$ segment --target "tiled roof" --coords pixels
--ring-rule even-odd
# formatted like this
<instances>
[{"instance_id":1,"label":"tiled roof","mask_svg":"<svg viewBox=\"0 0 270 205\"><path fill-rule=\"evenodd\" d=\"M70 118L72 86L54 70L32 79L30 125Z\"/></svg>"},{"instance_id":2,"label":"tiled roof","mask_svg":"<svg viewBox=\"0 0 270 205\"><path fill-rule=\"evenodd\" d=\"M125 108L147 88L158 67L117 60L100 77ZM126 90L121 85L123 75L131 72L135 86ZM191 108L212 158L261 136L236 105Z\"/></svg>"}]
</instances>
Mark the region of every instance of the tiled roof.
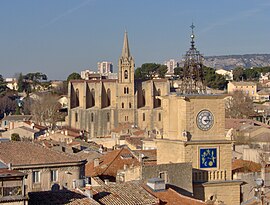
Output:
<instances>
[{"instance_id":1,"label":"tiled roof","mask_svg":"<svg viewBox=\"0 0 270 205\"><path fill-rule=\"evenodd\" d=\"M144 165L156 165L157 161L157 151L156 149L154 150L134 150L133 152L138 158L140 153L141 155L142 156Z\"/></svg>"},{"instance_id":2,"label":"tiled roof","mask_svg":"<svg viewBox=\"0 0 270 205\"><path fill-rule=\"evenodd\" d=\"M92 162L86 165L85 170L86 168L85 175L88 176L99 176L104 175L109 176L116 177L117 173L117 171L123 169L125 164L129 166L134 165L139 165L139 160L135 157L133 155L131 151L127 148L123 148L119 150L115 150L104 155L99 159L100 162L98 166L94 167L94 162ZM130 154L133 156L130 158L124 158L120 156L124 155L122 156L127 155L125 154Z\"/></svg>"},{"instance_id":3,"label":"tiled roof","mask_svg":"<svg viewBox=\"0 0 270 205\"><path fill-rule=\"evenodd\" d=\"M34 128L38 129L39 130L45 130L48 129L44 126L40 125L34 123ZM29 121L28 121L23 122L29 125L32 125L33 122Z\"/></svg>"},{"instance_id":4,"label":"tiled roof","mask_svg":"<svg viewBox=\"0 0 270 205\"><path fill-rule=\"evenodd\" d=\"M132 124L130 123L119 123L118 127L115 128L110 131L112 132L116 132L117 133L121 132L121 131L126 129L131 128Z\"/></svg>"},{"instance_id":5,"label":"tiled roof","mask_svg":"<svg viewBox=\"0 0 270 205\"><path fill-rule=\"evenodd\" d=\"M232 171L237 172L257 172L261 171L261 165L257 163L250 161L239 159L237 159L232 162Z\"/></svg>"},{"instance_id":6,"label":"tiled roof","mask_svg":"<svg viewBox=\"0 0 270 205\"><path fill-rule=\"evenodd\" d=\"M32 116L30 115L9 115L5 117L1 120L10 121L27 121L31 120Z\"/></svg>"},{"instance_id":7,"label":"tiled roof","mask_svg":"<svg viewBox=\"0 0 270 205\"><path fill-rule=\"evenodd\" d=\"M56 204L61 205L59 204L78 205L98 205L100 204L93 199L89 198L88 198L82 194L75 191L65 190L61 190L57 191L49 191L37 192L33 192L29 193L29 204L34 205L47 205L51 204L55 205Z\"/></svg>"},{"instance_id":8,"label":"tiled roof","mask_svg":"<svg viewBox=\"0 0 270 205\"><path fill-rule=\"evenodd\" d=\"M28 174L26 174L15 170L3 169L0 168L0 178L3 178L15 176L24 176Z\"/></svg>"},{"instance_id":9,"label":"tiled roof","mask_svg":"<svg viewBox=\"0 0 270 205\"><path fill-rule=\"evenodd\" d=\"M134 146L138 149L142 148L142 138L140 137L126 137L125 139L127 143L128 143Z\"/></svg>"},{"instance_id":10,"label":"tiled roof","mask_svg":"<svg viewBox=\"0 0 270 205\"><path fill-rule=\"evenodd\" d=\"M238 129L243 125L248 124L258 126L262 126L268 128L270 128L270 126L269 126L265 124L254 120L248 119L239 119L229 118L225 118L225 129L229 129L231 128Z\"/></svg>"},{"instance_id":11,"label":"tiled roof","mask_svg":"<svg viewBox=\"0 0 270 205\"><path fill-rule=\"evenodd\" d=\"M142 186L149 192L160 200L160 204L163 205L184 205L206 205L206 203L202 201L189 197L182 195L170 188L163 191L155 192L150 189L147 185Z\"/></svg>"},{"instance_id":12,"label":"tiled roof","mask_svg":"<svg viewBox=\"0 0 270 205\"><path fill-rule=\"evenodd\" d=\"M232 85L239 86L251 86L249 85L253 86L257 84L254 82L246 82L242 81L238 82L234 81L230 83L234 84Z\"/></svg>"},{"instance_id":13,"label":"tiled roof","mask_svg":"<svg viewBox=\"0 0 270 205\"><path fill-rule=\"evenodd\" d=\"M122 204L129 205L154 205L159 204L159 199L155 197L147 191L138 183L131 182L127 182L125 183L110 185L99 186L93 187L94 195L94 199L104 205L124 205Z\"/></svg>"},{"instance_id":14,"label":"tiled roof","mask_svg":"<svg viewBox=\"0 0 270 205\"><path fill-rule=\"evenodd\" d=\"M13 166L24 165L37 165L41 164L42 165L47 164L64 163L79 162L80 160L74 156L73 156L63 153L47 148L44 147L36 143L26 142L6 142L4 143L0 143L0 160L5 163L12 163Z\"/></svg>"}]
</instances>

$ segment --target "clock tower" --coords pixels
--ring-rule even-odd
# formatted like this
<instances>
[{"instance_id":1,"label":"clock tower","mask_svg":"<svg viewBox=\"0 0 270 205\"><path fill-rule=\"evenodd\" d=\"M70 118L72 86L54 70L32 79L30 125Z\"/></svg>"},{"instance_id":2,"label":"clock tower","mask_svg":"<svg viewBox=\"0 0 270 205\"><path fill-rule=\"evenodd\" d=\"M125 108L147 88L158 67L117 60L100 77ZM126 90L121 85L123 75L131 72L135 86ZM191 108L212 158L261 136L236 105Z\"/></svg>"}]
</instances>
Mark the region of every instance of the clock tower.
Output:
<instances>
[{"instance_id":1,"label":"clock tower","mask_svg":"<svg viewBox=\"0 0 270 205\"><path fill-rule=\"evenodd\" d=\"M186 52L183 76L181 80L178 92L175 95L162 96L162 104L164 112L163 119L163 136L156 140L157 150L157 164L183 163L188 162L192 164L193 192L194 196L199 199L206 200L209 194L213 194L219 197L219 200L229 202L225 204L240 204L240 186L239 182L235 183L232 179L231 165L232 161L232 141L226 139L225 134L225 108L224 95L207 94L203 73L202 55L196 50L194 40L195 36L193 32L194 27L192 24L191 48ZM228 186L228 182L239 191L239 198L233 198L228 199L224 193L225 186ZM214 186L215 193L212 192Z\"/></svg>"}]
</instances>

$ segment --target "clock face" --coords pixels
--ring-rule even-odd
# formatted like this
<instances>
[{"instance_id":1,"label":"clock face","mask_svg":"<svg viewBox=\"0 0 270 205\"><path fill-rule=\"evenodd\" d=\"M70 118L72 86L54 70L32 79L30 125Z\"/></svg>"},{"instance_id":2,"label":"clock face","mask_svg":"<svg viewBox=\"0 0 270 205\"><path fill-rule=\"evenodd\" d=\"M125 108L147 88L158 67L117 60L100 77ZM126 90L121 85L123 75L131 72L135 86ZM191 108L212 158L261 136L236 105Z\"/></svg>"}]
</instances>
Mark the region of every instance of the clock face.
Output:
<instances>
[{"instance_id":1,"label":"clock face","mask_svg":"<svg viewBox=\"0 0 270 205\"><path fill-rule=\"evenodd\" d=\"M206 131L208 130L213 126L214 120L213 114L208 110L203 110L199 112L197 116L197 125L199 129Z\"/></svg>"}]
</instances>

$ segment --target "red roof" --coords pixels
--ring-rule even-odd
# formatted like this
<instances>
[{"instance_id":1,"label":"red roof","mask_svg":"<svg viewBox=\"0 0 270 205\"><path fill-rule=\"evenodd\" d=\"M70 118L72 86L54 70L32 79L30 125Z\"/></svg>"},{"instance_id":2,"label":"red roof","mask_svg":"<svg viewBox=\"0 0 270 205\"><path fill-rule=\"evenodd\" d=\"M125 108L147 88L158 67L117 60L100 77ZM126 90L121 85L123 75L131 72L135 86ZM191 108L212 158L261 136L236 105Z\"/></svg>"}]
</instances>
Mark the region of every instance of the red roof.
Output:
<instances>
[{"instance_id":1,"label":"red roof","mask_svg":"<svg viewBox=\"0 0 270 205\"><path fill-rule=\"evenodd\" d=\"M206 205L206 203L202 201L189 197L182 195L170 188L163 191L154 192L146 185L142 186L150 193L156 197L160 199L160 205L181 205L179 204L186 205Z\"/></svg>"},{"instance_id":2,"label":"red roof","mask_svg":"<svg viewBox=\"0 0 270 205\"><path fill-rule=\"evenodd\" d=\"M258 163L256 163L254 162L241 159L237 159L232 162L232 171L237 172L260 172L261 170L261 165Z\"/></svg>"},{"instance_id":3,"label":"red roof","mask_svg":"<svg viewBox=\"0 0 270 205\"><path fill-rule=\"evenodd\" d=\"M117 171L123 169L125 164L129 166L134 165L139 165L139 161L132 153L128 148L122 148L122 149L109 152L107 154L100 157L98 166L94 167L94 161L85 165L85 175L88 176L99 176L104 175L109 176L116 177Z\"/></svg>"}]
</instances>

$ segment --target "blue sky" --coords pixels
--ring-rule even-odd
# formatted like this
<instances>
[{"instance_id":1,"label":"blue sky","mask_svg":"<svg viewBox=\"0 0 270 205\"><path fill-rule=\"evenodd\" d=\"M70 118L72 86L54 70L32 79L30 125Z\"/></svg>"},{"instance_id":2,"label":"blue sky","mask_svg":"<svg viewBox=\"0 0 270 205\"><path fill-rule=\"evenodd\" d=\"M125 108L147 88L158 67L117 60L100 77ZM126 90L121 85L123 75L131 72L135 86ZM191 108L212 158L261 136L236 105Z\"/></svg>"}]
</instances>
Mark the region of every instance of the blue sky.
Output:
<instances>
[{"instance_id":1,"label":"blue sky","mask_svg":"<svg viewBox=\"0 0 270 205\"><path fill-rule=\"evenodd\" d=\"M24 73L40 71L48 75L49 79L65 79L70 73L88 69L96 70L97 61L112 61L116 71L118 58L121 52L124 30L128 30L130 49L137 67L146 62L154 62L161 63L166 60L172 58L180 60L190 45L190 26L193 21L195 25L196 47L205 55L219 55L257 53L270 53L270 26L270 2L266 0L218 0L195 0L191 1L177 0L42 0L0 0L0 73L5 77L12 77L16 73L20 72Z\"/></svg>"}]
</instances>

